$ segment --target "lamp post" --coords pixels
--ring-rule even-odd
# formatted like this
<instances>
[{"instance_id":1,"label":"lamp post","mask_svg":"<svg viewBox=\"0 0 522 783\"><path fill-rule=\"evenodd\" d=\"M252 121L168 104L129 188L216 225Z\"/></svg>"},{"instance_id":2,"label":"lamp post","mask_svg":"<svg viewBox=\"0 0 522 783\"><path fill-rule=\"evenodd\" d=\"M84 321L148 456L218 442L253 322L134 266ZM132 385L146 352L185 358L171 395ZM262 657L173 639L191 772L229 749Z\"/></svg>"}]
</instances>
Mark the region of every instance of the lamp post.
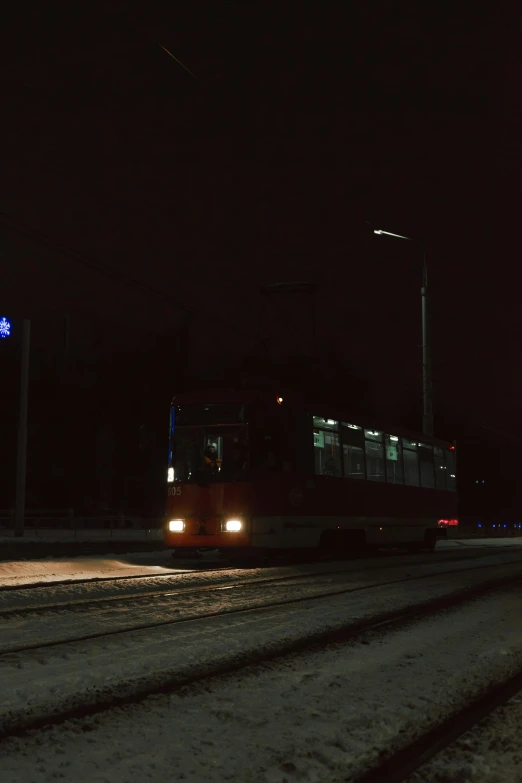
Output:
<instances>
[{"instance_id":1,"label":"lamp post","mask_svg":"<svg viewBox=\"0 0 522 783\"><path fill-rule=\"evenodd\" d=\"M423 433L426 435L433 435L433 405L432 382L431 351L431 346L429 324L429 309L427 268L426 249L422 246L423 264L421 294L422 316L422 365L423 387ZM383 235L412 242L418 245L418 241L410 237L382 230L374 230L373 233L377 235Z\"/></svg>"},{"instance_id":2,"label":"lamp post","mask_svg":"<svg viewBox=\"0 0 522 783\"><path fill-rule=\"evenodd\" d=\"M17 458L16 489L15 522L15 536L22 537L24 533L25 511L26 469L27 437L27 418L28 396L29 362L30 340L30 320L24 319L22 329L22 351L20 397L18 441Z\"/></svg>"},{"instance_id":3,"label":"lamp post","mask_svg":"<svg viewBox=\"0 0 522 783\"><path fill-rule=\"evenodd\" d=\"M22 537L24 532L25 510L26 466L27 438L27 418L28 394L30 335L30 320L24 319L22 329L22 349L21 366L19 419L17 453L15 509L15 536ZM3 315L0 319L0 339L10 338L12 329L11 321Z\"/></svg>"}]
</instances>

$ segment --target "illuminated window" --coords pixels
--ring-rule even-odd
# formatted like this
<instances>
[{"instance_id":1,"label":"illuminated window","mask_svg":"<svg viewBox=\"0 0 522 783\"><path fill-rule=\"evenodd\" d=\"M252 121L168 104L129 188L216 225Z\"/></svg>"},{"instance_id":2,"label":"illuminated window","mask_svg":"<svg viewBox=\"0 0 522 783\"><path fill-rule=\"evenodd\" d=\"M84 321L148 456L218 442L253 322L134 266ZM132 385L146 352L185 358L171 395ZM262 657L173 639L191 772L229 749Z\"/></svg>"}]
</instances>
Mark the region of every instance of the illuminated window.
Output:
<instances>
[{"instance_id":1,"label":"illuminated window","mask_svg":"<svg viewBox=\"0 0 522 783\"><path fill-rule=\"evenodd\" d=\"M366 439L369 440L380 442L382 443L383 439L383 433L379 431L369 429L365 429L364 434Z\"/></svg>"},{"instance_id":2,"label":"illuminated window","mask_svg":"<svg viewBox=\"0 0 522 783\"><path fill-rule=\"evenodd\" d=\"M340 438L337 433L314 429L314 448L315 470L316 474L321 475L338 477L342 477L341 459Z\"/></svg>"},{"instance_id":3,"label":"illuminated window","mask_svg":"<svg viewBox=\"0 0 522 783\"><path fill-rule=\"evenodd\" d=\"M397 436L389 435L385 435L386 463L386 479L388 483L397 484L404 484L404 477L402 457L402 445L400 440Z\"/></svg>"},{"instance_id":4,"label":"illuminated window","mask_svg":"<svg viewBox=\"0 0 522 783\"><path fill-rule=\"evenodd\" d=\"M404 470L405 484L409 486L420 486L419 461L417 450L417 442L411 440L407 438L402 438L403 452Z\"/></svg>"},{"instance_id":5,"label":"illuminated window","mask_svg":"<svg viewBox=\"0 0 522 783\"><path fill-rule=\"evenodd\" d=\"M359 426L351 423L342 422L342 427L345 428L352 429L350 430L362 431L362 427Z\"/></svg>"},{"instance_id":6,"label":"illuminated window","mask_svg":"<svg viewBox=\"0 0 522 783\"><path fill-rule=\"evenodd\" d=\"M365 479L365 464L364 451L362 447L343 443L343 456L344 476L350 478L361 479Z\"/></svg>"},{"instance_id":7,"label":"illuminated window","mask_svg":"<svg viewBox=\"0 0 522 783\"><path fill-rule=\"evenodd\" d=\"M365 442L366 469L368 480L384 482L385 480L384 447L382 442L378 442L366 439ZM382 441L382 433L379 433L381 441Z\"/></svg>"},{"instance_id":8,"label":"illuminated window","mask_svg":"<svg viewBox=\"0 0 522 783\"><path fill-rule=\"evenodd\" d=\"M344 476L351 478L362 479L366 478L365 467L364 442L364 433L361 427L343 422L342 427L343 463Z\"/></svg>"},{"instance_id":9,"label":"illuminated window","mask_svg":"<svg viewBox=\"0 0 522 783\"><path fill-rule=\"evenodd\" d=\"M425 488L435 488L435 476L434 467L433 448L431 445L419 443L418 449L420 466L420 478L421 486Z\"/></svg>"},{"instance_id":10,"label":"illuminated window","mask_svg":"<svg viewBox=\"0 0 522 783\"><path fill-rule=\"evenodd\" d=\"M338 430L339 428L339 421L329 418L325 418L313 416L313 423L314 427L318 427L323 429Z\"/></svg>"}]
</instances>

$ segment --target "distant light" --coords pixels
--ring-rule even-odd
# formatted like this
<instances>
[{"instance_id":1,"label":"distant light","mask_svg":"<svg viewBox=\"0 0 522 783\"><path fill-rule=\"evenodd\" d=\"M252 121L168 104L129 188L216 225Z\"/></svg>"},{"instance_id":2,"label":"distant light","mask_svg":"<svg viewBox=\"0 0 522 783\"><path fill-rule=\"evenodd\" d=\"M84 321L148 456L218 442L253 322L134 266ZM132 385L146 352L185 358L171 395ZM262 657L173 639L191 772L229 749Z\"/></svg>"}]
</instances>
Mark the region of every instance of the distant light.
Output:
<instances>
[{"instance_id":1,"label":"distant light","mask_svg":"<svg viewBox=\"0 0 522 783\"><path fill-rule=\"evenodd\" d=\"M449 447L449 450L454 451L455 449L455 445L454 447L453 445Z\"/></svg>"},{"instance_id":2,"label":"distant light","mask_svg":"<svg viewBox=\"0 0 522 783\"><path fill-rule=\"evenodd\" d=\"M390 435L389 437L390 441L397 441L399 440L398 436Z\"/></svg>"},{"instance_id":3,"label":"distant light","mask_svg":"<svg viewBox=\"0 0 522 783\"><path fill-rule=\"evenodd\" d=\"M479 522L477 525L478 528L481 528L482 526L481 522L480 524Z\"/></svg>"},{"instance_id":4,"label":"distant light","mask_svg":"<svg viewBox=\"0 0 522 783\"><path fill-rule=\"evenodd\" d=\"M174 482L174 469L173 467L169 467L168 469L167 476L167 482L170 483Z\"/></svg>"},{"instance_id":5,"label":"distant light","mask_svg":"<svg viewBox=\"0 0 522 783\"><path fill-rule=\"evenodd\" d=\"M503 527L506 528L507 528L507 524L504 524Z\"/></svg>"},{"instance_id":6,"label":"distant light","mask_svg":"<svg viewBox=\"0 0 522 783\"><path fill-rule=\"evenodd\" d=\"M497 526L494 524L493 523L492 528L495 528Z\"/></svg>"},{"instance_id":7,"label":"distant light","mask_svg":"<svg viewBox=\"0 0 522 783\"><path fill-rule=\"evenodd\" d=\"M4 339L10 336L11 332L11 322L5 317L0 318L0 338Z\"/></svg>"},{"instance_id":8,"label":"distant light","mask_svg":"<svg viewBox=\"0 0 522 783\"><path fill-rule=\"evenodd\" d=\"M277 399L276 400L279 405L281 405L283 402L283 398L279 396L275 398Z\"/></svg>"},{"instance_id":9,"label":"distant light","mask_svg":"<svg viewBox=\"0 0 522 783\"><path fill-rule=\"evenodd\" d=\"M458 520L456 519L450 519L448 523L450 527L451 526L458 526Z\"/></svg>"}]
</instances>

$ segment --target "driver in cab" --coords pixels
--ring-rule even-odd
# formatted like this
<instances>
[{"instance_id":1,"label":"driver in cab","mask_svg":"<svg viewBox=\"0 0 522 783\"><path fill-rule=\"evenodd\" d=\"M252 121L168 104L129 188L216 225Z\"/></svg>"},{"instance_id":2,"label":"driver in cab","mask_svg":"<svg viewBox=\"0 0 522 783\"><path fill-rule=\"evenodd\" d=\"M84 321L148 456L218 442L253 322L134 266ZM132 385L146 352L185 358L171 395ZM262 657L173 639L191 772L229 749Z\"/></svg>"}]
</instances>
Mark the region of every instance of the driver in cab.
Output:
<instances>
[{"instance_id":1,"label":"driver in cab","mask_svg":"<svg viewBox=\"0 0 522 783\"><path fill-rule=\"evenodd\" d=\"M205 450L204 456L205 460L205 470L212 472L219 472L221 468L221 460L218 456L217 444L213 441L209 441Z\"/></svg>"}]
</instances>

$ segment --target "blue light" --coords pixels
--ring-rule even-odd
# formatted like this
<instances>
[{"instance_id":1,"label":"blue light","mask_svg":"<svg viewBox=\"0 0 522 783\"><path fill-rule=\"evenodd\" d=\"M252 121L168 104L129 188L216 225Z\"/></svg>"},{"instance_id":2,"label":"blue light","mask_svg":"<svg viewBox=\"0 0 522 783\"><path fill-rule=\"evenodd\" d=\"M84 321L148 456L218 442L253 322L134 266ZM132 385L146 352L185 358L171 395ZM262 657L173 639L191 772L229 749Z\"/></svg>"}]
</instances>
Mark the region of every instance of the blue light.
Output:
<instances>
[{"instance_id":1,"label":"blue light","mask_svg":"<svg viewBox=\"0 0 522 783\"><path fill-rule=\"evenodd\" d=\"M175 409L176 408L172 407L170 413L170 424L169 443L168 460L168 464L170 467L172 463L173 453L173 440L175 428L175 422L176 416Z\"/></svg>"},{"instance_id":2,"label":"blue light","mask_svg":"<svg viewBox=\"0 0 522 783\"><path fill-rule=\"evenodd\" d=\"M504 524L503 527L506 528L507 528L507 524Z\"/></svg>"},{"instance_id":3,"label":"blue light","mask_svg":"<svg viewBox=\"0 0 522 783\"><path fill-rule=\"evenodd\" d=\"M497 526L494 524L491 526L494 528Z\"/></svg>"},{"instance_id":4,"label":"blue light","mask_svg":"<svg viewBox=\"0 0 522 783\"><path fill-rule=\"evenodd\" d=\"M9 320L5 317L0 317L0 338L4 339L10 336L11 332L11 324Z\"/></svg>"},{"instance_id":5,"label":"blue light","mask_svg":"<svg viewBox=\"0 0 522 783\"><path fill-rule=\"evenodd\" d=\"M480 523L478 523L477 527L480 528L482 527L482 524Z\"/></svg>"}]
</instances>

